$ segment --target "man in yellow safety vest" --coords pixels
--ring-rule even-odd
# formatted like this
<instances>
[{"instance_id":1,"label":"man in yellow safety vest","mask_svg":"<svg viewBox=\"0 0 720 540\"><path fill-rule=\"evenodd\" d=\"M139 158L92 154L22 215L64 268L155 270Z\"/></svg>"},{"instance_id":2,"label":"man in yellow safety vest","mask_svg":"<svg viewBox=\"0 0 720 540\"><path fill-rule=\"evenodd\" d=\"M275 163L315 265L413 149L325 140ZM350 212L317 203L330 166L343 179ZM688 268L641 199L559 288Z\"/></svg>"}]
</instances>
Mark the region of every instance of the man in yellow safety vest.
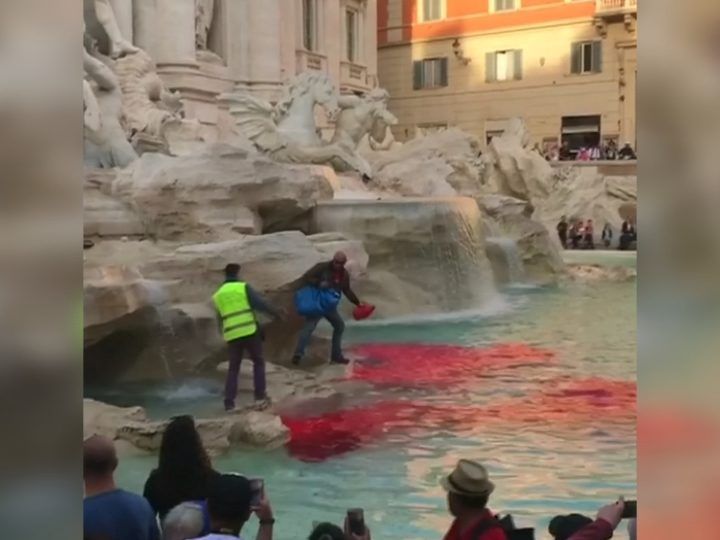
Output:
<instances>
[{"instance_id":1,"label":"man in yellow safety vest","mask_svg":"<svg viewBox=\"0 0 720 540\"><path fill-rule=\"evenodd\" d=\"M262 342L260 330L255 315L255 310L266 313L277 319L283 318L282 312L269 305L259 294L246 283L239 280L240 265L231 262L225 266L225 283L213 294L213 301L217 311L220 328L228 347L230 360L226 381L224 403L226 411L234 410L240 366L244 351L247 350L253 363L253 369L255 408L259 410L269 407L270 400L266 392L266 382L265 365L262 353Z\"/></svg>"}]
</instances>

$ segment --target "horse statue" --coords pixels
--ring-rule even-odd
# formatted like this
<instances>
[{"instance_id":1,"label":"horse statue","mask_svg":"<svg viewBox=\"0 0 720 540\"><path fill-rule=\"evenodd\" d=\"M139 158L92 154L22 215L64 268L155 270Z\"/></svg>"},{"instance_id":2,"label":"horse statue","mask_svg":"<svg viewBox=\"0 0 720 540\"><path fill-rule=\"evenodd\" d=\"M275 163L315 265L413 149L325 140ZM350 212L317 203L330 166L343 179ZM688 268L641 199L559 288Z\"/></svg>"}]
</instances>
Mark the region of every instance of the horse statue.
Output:
<instances>
[{"instance_id":1,"label":"horse statue","mask_svg":"<svg viewBox=\"0 0 720 540\"><path fill-rule=\"evenodd\" d=\"M220 99L228 103L232 114L240 131L252 141L258 149L278 161L293 163L327 164L341 164L343 169L356 171L365 177L370 178L371 169L368 163L351 148L341 144L324 142L319 135L315 120L315 105L321 105L330 119L334 119L340 112L337 92L333 83L325 74L317 72L304 72L295 77L286 88L284 95L275 106L263 100L246 93L234 93L222 95Z\"/></svg>"}]
</instances>

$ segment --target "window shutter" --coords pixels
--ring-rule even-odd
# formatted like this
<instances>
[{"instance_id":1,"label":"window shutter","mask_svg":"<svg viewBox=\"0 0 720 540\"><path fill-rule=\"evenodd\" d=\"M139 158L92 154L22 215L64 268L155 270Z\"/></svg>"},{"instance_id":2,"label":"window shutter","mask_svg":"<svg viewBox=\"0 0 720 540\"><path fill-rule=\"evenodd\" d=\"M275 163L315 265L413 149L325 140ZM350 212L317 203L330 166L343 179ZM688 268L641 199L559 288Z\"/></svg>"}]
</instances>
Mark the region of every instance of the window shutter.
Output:
<instances>
[{"instance_id":1,"label":"window shutter","mask_svg":"<svg viewBox=\"0 0 720 540\"><path fill-rule=\"evenodd\" d=\"M440 86L448 86L448 59L445 57L440 59Z\"/></svg>"},{"instance_id":2,"label":"window shutter","mask_svg":"<svg viewBox=\"0 0 720 540\"><path fill-rule=\"evenodd\" d=\"M593 54L592 63L592 71L599 74L602 70L602 41L594 41L592 45L592 56Z\"/></svg>"},{"instance_id":3,"label":"window shutter","mask_svg":"<svg viewBox=\"0 0 720 540\"><path fill-rule=\"evenodd\" d=\"M573 43L571 51L571 73L576 74L581 73L582 68L581 64L582 60L582 43Z\"/></svg>"},{"instance_id":4,"label":"window shutter","mask_svg":"<svg viewBox=\"0 0 720 540\"><path fill-rule=\"evenodd\" d=\"M516 80L522 80L522 56L523 50L515 50L513 54L514 65L514 69L513 78Z\"/></svg>"},{"instance_id":5,"label":"window shutter","mask_svg":"<svg viewBox=\"0 0 720 540\"><path fill-rule=\"evenodd\" d=\"M413 89L417 90L422 88L422 84L423 62L421 61L413 61Z\"/></svg>"},{"instance_id":6,"label":"window shutter","mask_svg":"<svg viewBox=\"0 0 720 540\"><path fill-rule=\"evenodd\" d=\"M485 67L486 71L486 82L494 82L496 79L496 60L494 52L486 53L486 63Z\"/></svg>"}]
</instances>

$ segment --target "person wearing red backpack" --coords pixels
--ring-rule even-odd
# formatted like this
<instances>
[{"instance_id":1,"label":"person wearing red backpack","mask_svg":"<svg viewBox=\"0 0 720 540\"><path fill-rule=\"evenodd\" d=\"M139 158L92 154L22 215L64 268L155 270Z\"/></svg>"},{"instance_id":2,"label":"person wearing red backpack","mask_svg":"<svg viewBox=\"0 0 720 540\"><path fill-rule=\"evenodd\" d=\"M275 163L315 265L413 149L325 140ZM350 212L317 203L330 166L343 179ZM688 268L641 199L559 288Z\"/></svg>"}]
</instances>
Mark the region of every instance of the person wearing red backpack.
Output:
<instances>
[{"instance_id":1,"label":"person wearing red backpack","mask_svg":"<svg viewBox=\"0 0 720 540\"><path fill-rule=\"evenodd\" d=\"M448 494L448 508L454 519L449 531L445 535L444 540L508 540L506 533L500 523L495 516L487 507L488 500L495 487L484 466L474 461L461 459L451 474L441 480L441 484Z\"/></svg>"}]
</instances>

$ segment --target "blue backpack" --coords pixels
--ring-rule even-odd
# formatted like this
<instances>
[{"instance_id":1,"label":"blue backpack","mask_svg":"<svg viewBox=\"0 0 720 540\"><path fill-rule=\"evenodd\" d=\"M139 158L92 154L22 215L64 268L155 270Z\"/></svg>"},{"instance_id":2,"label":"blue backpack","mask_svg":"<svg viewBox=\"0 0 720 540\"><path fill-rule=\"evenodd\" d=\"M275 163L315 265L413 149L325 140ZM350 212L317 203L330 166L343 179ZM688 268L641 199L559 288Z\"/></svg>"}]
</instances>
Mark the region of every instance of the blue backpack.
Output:
<instances>
[{"instance_id":1,"label":"blue backpack","mask_svg":"<svg viewBox=\"0 0 720 540\"><path fill-rule=\"evenodd\" d=\"M295 306L299 315L310 318L317 318L321 317L337 308L342 294L334 288L325 288L321 289L313 286L305 286L297 291L295 295Z\"/></svg>"}]
</instances>

